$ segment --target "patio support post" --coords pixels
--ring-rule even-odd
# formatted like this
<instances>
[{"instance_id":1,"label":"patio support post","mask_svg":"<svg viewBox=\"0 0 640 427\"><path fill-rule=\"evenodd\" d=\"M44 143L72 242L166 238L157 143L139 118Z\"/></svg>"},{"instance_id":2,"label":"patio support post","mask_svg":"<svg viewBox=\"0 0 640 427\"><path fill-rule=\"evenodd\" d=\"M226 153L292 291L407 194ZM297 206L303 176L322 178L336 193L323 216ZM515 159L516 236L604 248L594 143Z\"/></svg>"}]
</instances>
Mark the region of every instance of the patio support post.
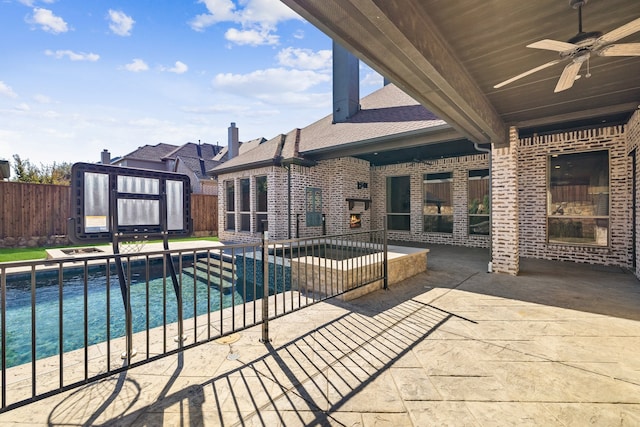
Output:
<instances>
[{"instance_id":1,"label":"patio support post","mask_svg":"<svg viewBox=\"0 0 640 427\"><path fill-rule=\"evenodd\" d=\"M492 219L491 228L491 245L492 271L498 273L505 273L513 275L517 275L519 271L519 229L518 216L519 212L518 197L518 130L512 126L509 133L509 146L498 148L494 144L491 151L491 215Z\"/></svg>"}]
</instances>

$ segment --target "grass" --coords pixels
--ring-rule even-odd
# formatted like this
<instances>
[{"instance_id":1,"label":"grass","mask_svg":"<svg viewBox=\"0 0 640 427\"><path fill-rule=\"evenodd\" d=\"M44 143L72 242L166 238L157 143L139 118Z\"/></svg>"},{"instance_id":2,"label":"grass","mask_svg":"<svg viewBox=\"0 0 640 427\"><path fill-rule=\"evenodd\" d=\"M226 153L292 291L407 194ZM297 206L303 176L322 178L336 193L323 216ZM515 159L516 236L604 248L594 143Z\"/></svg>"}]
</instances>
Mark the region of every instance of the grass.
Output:
<instances>
[{"instance_id":1,"label":"grass","mask_svg":"<svg viewBox=\"0 0 640 427\"><path fill-rule=\"evenodd\" d=\"M48 248L41 247L35 248L0 248L0 262L6 262L23 261L47 259L46 249L74 248L83 246L59 246ZM194 240L215 241L219 241L218 237L207 237L193 238L185 237L187 238L172 239L169 241L187 241ZM161 240L151 241L150 242L161 242Z\"/></svg>"}]
</instances>

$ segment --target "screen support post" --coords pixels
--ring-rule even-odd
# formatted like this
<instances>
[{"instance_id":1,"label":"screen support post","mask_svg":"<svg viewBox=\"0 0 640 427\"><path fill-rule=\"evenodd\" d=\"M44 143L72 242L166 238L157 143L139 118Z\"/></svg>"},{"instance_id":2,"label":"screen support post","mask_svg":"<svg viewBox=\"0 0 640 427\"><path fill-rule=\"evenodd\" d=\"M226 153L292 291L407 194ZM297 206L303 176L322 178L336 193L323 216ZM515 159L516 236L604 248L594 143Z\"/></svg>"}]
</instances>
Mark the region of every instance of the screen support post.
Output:
<instances>
[{"instance_id":1,"label":"screen support post","mask_svg":"<svg viewBox=\"0 0 640 427\"><path fill-rule=\"evenodd\" d=\"M178 329L178 335L174 339L178 344L181 349L186 338L183 332L183 305L181 288L180 283L178 280L173 260L169 252L168 234L167 205L167 195L166 190L162 192L160 199L160 209L161 213L160 218L162 233L165 262L168 268L170 273L175 294L176 294Z\"/></svg>"},{"instance_id":2,"label":"screen support post","mask_svg":"<svg viewBox=\"0 0 640 427\"><path fill-rule=\"evenodd\" d=\"M121 354L121 358L127 360L127 363L130 363L130 359L138 353L133 347L132 313L130 305L130 287L125 278L123 261L119 248L119 235L117 221L117 203L113 203L111 206L110 218L110 230L112 230L112 247L115 258L115 264L124 306L125 316L126 350ZM114 188L112 191L112 200L118 201L118 191Z\"/></svg>"}]
</instances>

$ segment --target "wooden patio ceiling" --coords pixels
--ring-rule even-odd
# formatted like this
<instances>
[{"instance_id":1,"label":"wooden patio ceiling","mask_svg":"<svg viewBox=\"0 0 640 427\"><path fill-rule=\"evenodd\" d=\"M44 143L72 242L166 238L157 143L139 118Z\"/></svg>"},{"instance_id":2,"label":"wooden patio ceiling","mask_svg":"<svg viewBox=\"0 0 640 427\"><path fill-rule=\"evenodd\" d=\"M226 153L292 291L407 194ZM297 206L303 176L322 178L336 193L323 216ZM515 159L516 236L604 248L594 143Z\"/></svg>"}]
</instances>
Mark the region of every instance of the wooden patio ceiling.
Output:
<instances>
[{"instance_id":1,"label":"wooden patio ceiling","mask_svg":"<svg viewBox=\"0 0 640 427\"><path fill-rule=\"evenodd\" d=\"M444 119L470 141L505 146L509 126L526 127L579 120L633 111L640 103L640 57L601 57L593 54L589 61L589 77L584 63L580 71L581 76L570 89L554 94L554 88L567 62L556 64L495 90L493 85L560 57L556 52L525 47L531 43L544 39L567 41L578 33L578 11L570 7L570 0L489 0L477 1L407 0L399 1L377 0L281 0L287 5L411 95L429 109ZM640 0L589 0L582 10L583 30L606 33L640 17ZM640 43L640 31L622 38L618 43Z\"/></svg>"}]
</instances>

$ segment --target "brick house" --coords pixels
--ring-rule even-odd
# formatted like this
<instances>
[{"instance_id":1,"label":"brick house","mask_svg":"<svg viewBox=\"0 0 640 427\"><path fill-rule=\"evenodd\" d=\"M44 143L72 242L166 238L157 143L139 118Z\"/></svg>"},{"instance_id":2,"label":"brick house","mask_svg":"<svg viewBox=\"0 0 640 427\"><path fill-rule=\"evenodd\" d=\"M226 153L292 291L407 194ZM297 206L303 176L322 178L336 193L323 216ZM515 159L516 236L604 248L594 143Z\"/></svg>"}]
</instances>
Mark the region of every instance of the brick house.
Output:
<instances>
[{"instance_id":1,"label":"brick house","mask_svg":"<svg viewBox=\"0 0 640 427\"><path fill-rule=\"evenodd\" d=\"M222 241L255 242L261 238L261 219L268 219L270 240L348 233L355 224L365 230L383 228L385 217L391 240L425 244L434 243L491 248L493 272L518 274L520 257L560 260L633 268L635 263L632 190L638 172L630 155L640 145L640 111L631 110L581 121L579 125L568 122L549 127L511 128L507 147L499 147L474 144L391 83L357 102L352 96L336 95L336 87L342 86L342 94L354 91L334 74L334 110L343 113L330 115L308 126L260 143L212 170L219 182L219 235ZM354 66L346 61L342 74L349 76ZM334 54L334 71L341 72L335 62L339 55Z\"/></svg>"}]
</instances>

